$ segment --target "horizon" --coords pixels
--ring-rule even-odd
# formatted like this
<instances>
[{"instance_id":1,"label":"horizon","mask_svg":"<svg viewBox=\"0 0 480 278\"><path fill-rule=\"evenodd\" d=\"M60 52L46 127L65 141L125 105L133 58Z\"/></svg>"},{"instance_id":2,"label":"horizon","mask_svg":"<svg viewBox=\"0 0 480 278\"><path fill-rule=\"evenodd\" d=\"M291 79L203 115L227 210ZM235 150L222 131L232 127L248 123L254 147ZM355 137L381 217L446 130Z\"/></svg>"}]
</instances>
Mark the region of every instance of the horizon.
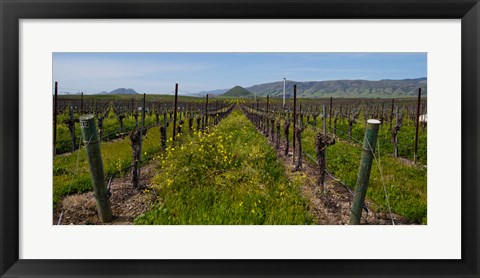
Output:
<instances>
[{"instance_id":1,"label":"horizon","mask_svg":"<svg viewBox=\"0 0 480 278\"><path fill-rule=\"evenodd\" d=\"M66 53L54 52L53 57L53 82L59 81L59 93L77 94L82 92L87 95L97 94L103 91L109 92L121 88L132 89L141 94L174 94L175 83L179 83L179 95L195 94L208 91L228 89L238 86L245 88L261 84L283 82L284 77L290 82L315 82L345 80L364 80L371 81L427 78L427 53Z\"/></svg>"}]
</instances>

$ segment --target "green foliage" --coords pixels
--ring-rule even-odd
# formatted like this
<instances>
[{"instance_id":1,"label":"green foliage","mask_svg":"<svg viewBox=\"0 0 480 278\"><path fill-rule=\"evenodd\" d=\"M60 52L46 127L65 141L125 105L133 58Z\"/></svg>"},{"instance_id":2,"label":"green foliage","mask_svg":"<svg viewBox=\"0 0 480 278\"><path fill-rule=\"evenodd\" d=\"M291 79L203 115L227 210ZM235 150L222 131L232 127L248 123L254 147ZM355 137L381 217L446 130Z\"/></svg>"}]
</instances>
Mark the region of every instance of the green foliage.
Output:
<instances>
[{"instance_id":1,"label":"green foliage","mask_svg":"<svg viewBox=\"0 0 480 278\"><path fill-rule=\"evenodd\" d=\"M312 224L313 220L306 201L300 195L300 184L290 183L284 173L285 169L282 163L277 161L275 152L269 145L266 139L256 131L254 127L239 111L235 111L232 115L222 121L218 127L206 133L197 133L191 138L184 139L181 145L168 148L165 154L159 156L159 164L158 175L153 179L154 189L157 193L160 201L144 214L135 219L135 224Z\"/></svg>"},{"instance_id":2,"label":"green foliage","mask_svg":"<svg viewBox=\"0 0 480 278\"><path fill-rule=\"evenodd\" d=\"M415 126L414 121L405 118L402 126L398 133L398 156L413 161L414 157ZM358 144L363 141L365 127L363 119L359 119L353 126L352 131L352 136L354 139L348 139L348 124L347 120L338 120L337 127L337 136L347 141ZM394 154L394 149L392 141L392 133L388 124L383 124L380 128L378 138L382 152L388 154ZM419 128L419 133L417 157L419 163L426 165L427 161L427 130L423 131Z\"/></svg>"},{"instance_id":3,"label":"green foliage","mask_svg":"<svg viewBox=\"0 0 480 278\"><path fill-rule=\"evenodd\" d=\"M367 192L367 199L372 201L374 209L378 211L388 211L388 207L385 196L383 184L384 183L387 191L392 211L403 216L410 221L423 224L427 224L427 168L421 165L408 165L391 156L385 154L387 146L380 145L380 154L377 145L375 154L377 159L372 166L369 186ZM342 140L337 140L335 144L328 147L326 152L327 168L333 175L344 182L353 189L356 185L362 148L360 144ZM311 128L307 128L302 135L302 145L305 151L315 157L314 140L315 142L315 131ZM363 140L363 130L361 137L359 124L354 130L353 135ZM380 166L376 163L379 162Z\"/></svg>"},{"instance_id":4,"label":"green foliage","mask_svg":"<svg viewBox=\"0 0 480 278\"><path fill-rule=\"evenodd\" d=\"M120 124L117 117L111 108L106 118L103 121L103 139L106 141L119 137L122 133L126 133L131 131L136 128L136 122L134 116L130 115L126 116L123 120L123 131L120 130ZM66 113L58 116L57 123L57 144L56 148L58 155L66 152L70 152L72 148L72 144L69 130L67 126L64 122L68 117ZM149 126L155 124L156 120L154 115L150 116L146 114L144 126ZM77 144L79 143L79 139L81 136L81 132L79 124L75 122L75 135ZM138 125L140 125L141 119L141 114L138 117ZM76 113L75 118L77 118L81 115L77 114ZM98 125L97 119L96 124Z\"/></svg>"},{"instance_id":5,"label":"green foliage","mask_svg":"<svg viewBox=\"0 0 480 278\"><path fill-rule=\"evenodd\" d=\"M246 97L253 96L254 94L246 89L240 86L236 86L234 87L223 94L222 93L221 97L236 97L234 98L242 97Z\"/></svg>"},{"instance_id":6,"label":"green foliage","mask_svg":"<svg viewBox=\"0 0 480 278\"><path fill-rule=\"evenodd\" d=\"M72 153L55 156L53 163L53 196L54 208L56 206L61 197L69 193L78 193L92 190L92 186L86 153L83 147ZM101 142L101 151L105 174L105 178L107 182L110 175L129 166L132 160L132 149L130 145L130 139L128 137L115 141ZM148 160L156 156L160 151L160 136L158 127L150 128L144 139L142 146L142 160ZM172 129L173 125L169 125L167 136L172 134Z\"/></svg>"}]
</instances>

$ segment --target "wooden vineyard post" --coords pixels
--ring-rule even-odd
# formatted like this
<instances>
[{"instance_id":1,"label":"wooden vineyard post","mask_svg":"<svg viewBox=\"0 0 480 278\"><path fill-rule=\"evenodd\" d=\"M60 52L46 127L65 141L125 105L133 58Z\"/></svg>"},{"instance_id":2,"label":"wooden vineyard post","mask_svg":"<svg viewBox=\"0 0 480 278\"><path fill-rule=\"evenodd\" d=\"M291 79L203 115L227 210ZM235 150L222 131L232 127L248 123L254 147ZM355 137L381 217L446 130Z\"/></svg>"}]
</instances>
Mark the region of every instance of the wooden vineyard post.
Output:
<instances>
[{"instance_id":1,"label":"wooden vineyard post","mask_svg":"<svg viewBox=\"0 0 480 278\"><path fill-rule=\"evenodd\" d=\"M118 115L118 119L120 126L120 132L122 135L123 131L123 120L125 117L125 115L121 114Z\"/></svg>"},{"instance_id":2,"label":"wooden vineyard post","mask_svg":"<svg viewBox=\"0 0 480 278\"><path fill-rule=\"evenodd\" d=\"M104 172L99 142L93 115L91 114L80 116L80 124L90 170L96 204L99 216L101 222L110 222L113 218L110 205L110 202L107 195L107 190L104 178Z\"/></svg>"},{"instance_id":3,"label":"wooden vineyard post","mask_svg":"<svg viewBox=\"0 0 480 278\"><path fill-rule=\"evenodd\" d=\"M265 132L264 133L267 138L268 138L269 130L269 95L267 95L267 99L266 114L265 124L266 124L265 128Z\"/></svg>"},{"instance_id":4,"label":"wooden vineyard post","mask_svg":"<svg viewBox=\"0 0 480 278\"><path fill-rule=\"evenodd\" d=\"M415 123L416 121L415 134L414 153L414 163L416 163L417 159L418 138L419 121L420 111L421 93L421 88L419 88L418 91L418 98L417 105L416 118Z\"/></svg>"},{"instance_id":5,"label":"wooden vineyard post","mask_svg":"<svg viewBox=\"0 0 480 278\"><path fill-rule=\"evenodd\" d=\"M84 112L83 97L83 92L81 92L81 103L80 114L82 115Z\"/></svg>"},{"instance_id":6,"label":"wooden vineyard post","mask_svg":"<svg viewBox=\"0 0 480 278\"><path fill-rule=\"evenodd\" d=\"M374 151L377 139L380 122L379 120L369 119L367 122L363 146L363 150L360 165L355 192L354 198L351 211L350 220L350 224L355 225L359 224L361 219L362 207L364 203L365 198L369 181L372 163L374 158Z\"/></svg>"},{"instance_id":7,"label":"wooden vineyard post","mask_svg":"<svg viewBox=\"0 0 480 278\"><path fill-rule=\"evenodd\" d=\"M176 139L176 128L177 112L177 108L178 90L178 83L176 83L175 88L174 108L173 123L173 141L177 140Z\"/></svg>"},{"instance_id":8,"label":"wooden vineyard post","mask_svg":"<svg viewBox=\"0 0 480 278\"><path fill-rule=\"evenodd\" d=\"M325 134L327 133L326 130L326 107L327 106L323 105L323 134L327 135Z\"/></svg>"},{"instance_id":9,"label":"wooden vineyard post","mask_svg":"<svg viewBox=\"0 0 480 278\"><path fill-rule=\"evenodd\" d=\"M317 186L322 187L322 192L325 192L324 182L325 182L326 157L326 147L335 143L335 140L326 135L327 134L318 133L316 137L315 143L316 151L317 164L318 164L319 175L317 181Z\"/></svg>"},{"instance_id":10,"label":"wooden vineyard post","mask_svg":"<svg viewBox=\"0 0 480 278\"><path fill-rule=\"evenodd\" d=\"M143 126L145 123L145 93L143 94L142 111L142 120L140 128L140 152L138 155L138 160L141 161L142 161L142 148L143 130ZM140 167L138 167L137 172L137 183L136 181L137 186L137 188L140 183Z\"/></svg>"},{"instance_id":11,"label":"wooden vineyard post","mask_svg":"<svg viewBox=\"0 0 480 278\"><path fill-rule=\"evenodd\" d=\"M331 133L332 123L332 115L333 101L333 97L330 97L330 102L329 117L329 125L330 131Z\"/></svg>"},{"instance_id":12,"label":"wooden vineyard post","mask_svg":"<svg viewBox=\"0 0 480 278\"><path fill-rule=\"evenodd\" d=\"M391 111L389 119L390 119L390 131L392 128L393 117L394 109L394 98L392 98Z\"/></svg>"},{"instance_id":13,"label":"wooden vineyard post","mask_svg":"<svg viewBox=\"0 0 480 278\"><path fill-rule=\"evenodd\" d=\"M292 157L294 163L295 161L295 151L296 131L296 84L294 84L294 99L293 116L293 144Z\"/></svg>"},{"instance_id":14,"label":"wooden vineyard post","mask_svg":"<svg viewBox=\"0 0 480 278\"><path fill-rule=\"evenodd\" d=\"M54 106L53 125L53 156L57 155L56 154L56 146L57 128L57 103L58 87L58 83L59 82L55 81L54 98Z\"/></svg>"},{"instance_id":15,"label":"wooden vineyard post","mask_svg":"<svg viewBox=\"0 0 480 278\"><path fill-rule=\"evenodd\" d=\"M204 127L206 128L208 125L208 94L206 94L205 110L205 120Z\"/></svg>"},{"instance_id":16,"label":"wooden vineyard post","mask_svg":"<svg viewBox=\"0 0 480 278\"><path fill-rule=\"evenodd\" d=\"M276 122L276 149L278 150L280 146L280 120L279 118Z\"/></svg>"}]
</instances>

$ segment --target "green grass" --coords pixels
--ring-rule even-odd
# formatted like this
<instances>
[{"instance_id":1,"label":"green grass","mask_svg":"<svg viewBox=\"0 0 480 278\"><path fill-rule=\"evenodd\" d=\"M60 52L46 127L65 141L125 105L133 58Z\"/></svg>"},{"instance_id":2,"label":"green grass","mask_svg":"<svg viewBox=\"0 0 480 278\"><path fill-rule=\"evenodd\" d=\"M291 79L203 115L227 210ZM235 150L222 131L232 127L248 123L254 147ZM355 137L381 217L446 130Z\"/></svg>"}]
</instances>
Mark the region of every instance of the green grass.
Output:
<instances>
[{"instance_id":1,"label":"green grass","mask_svg":"<svg viewBox=\"0 0 480 278\"><path fill-rule=\"evenodd\" d=\"M373 208L377 211L388 211L388 207L385 196L383 184L384 183L388 194L391 207L393 212L402 215L411 222L425 224L427 223L427 169L420 165L408 165L403 163L399 160L385 154L385 147L381 145L379 157L378 146L376 146L376 158L380 160L380 168L375 161L372 167L369 185L367 193L367 199L373 201ZM353 144L342 140L337 140L335 144L328 147L326 152L327 168L333 175L343 181L353 189L356 184L361 154L361 146L357 144ZM314 143L315 139L315 131L311 128L307 128L302 135L302 146L305 151L315 157ZM379 169L383 172L383 180Z\"/></svg>"},{"instance_id":2,"label":"green grass","mask_svg":"<svg viewBox=\"0 0 480 278\"><path fill-rule=\"evenodd\" d=\"M57 139L56 150L58 154L70 152L72 148L72 144L69 130L67 126L64 122L68 117L68 112L63 114L58 115L57 122ZM115 114L111 110L106 117L103 122L103 134L105 141L116 138L120 135L120 124ZM123 133L128 132L134 130L136 125L134 116L129 115L123 119ZM150 116L146 113L144 125L147 126L152 125L156 123L156 119L155 115ZM81 134L79 123L75 123L75 136L77 139L77 145L78 143L78 139ZM158 121L161 123L163 122L163 116L162 114ZM141 122L141 115L139 115L138 120L139 126ZM78 119L80 115L76 113L75 118ZM98 125L97 119L96 124Z\"/></svg>"},{"instance_id":3,"label":"green grass","mask_svg":"<svg viewBox=\"0 0 480 278\"><path fill-rule=\"evenodd\" d=\"M61 197L69 193L78 193L92 190L92 186L88 163L85 150L82 146L82 148L72 153L55 156L53 163L53 199L54 207L56 207ZM129 166L132 160L132 149L130 143L130 139L127 137L115 141L105 142L101 142L101 151L105 175L108 183L109 176L118 171ZM142 145L142 159L147 160L152 158L158 155L160 151L160 136L159 127L154 127L148 131ZM172 137L172 124L170 124L167 133L167 138Z\"/></svg>"},{"instance_id":4,"label":"green grass","mask_svg":"<svg viewBox=\"0 0 480 278\"><path fill-rule=\"evenodd\" d=\"M186 138L181 146L167 149L166 154L159 156L160 162L157 176L153 180L153 189L157 192L159 200L150 210L136 219L134 224L314 224L306 201L301 197L300 184L288 182L283 164L277 160L275 152L267 141L239 111L235 111L208 134L197 133L193 138Z\"/></svg>"},{"instance_id":5,"label":"green grass","mask_svg":"<svg viewBox=\"0 0 480 278\"><path fill-rule=\"evenodd\" d=\"M403 125L398 133L398 148L399 156L407 159L413 161L414 157L415 126L413 121L405 119ZM392 136L389 124L383 124L380 128L378 136L378 140L383 152L389 154L394 154L394 149L392 141ZM425 165L427 164L427 129L423 132L419 126L418 148L417 153L418 162ZM357 123L353 125L352 132L352 137L356 139L351 139L352 142L363 141L365 127L363 119L359 119ZM337 123L337 136L345 140L348 140L348 122L345 120L339 120ZM320 124L317 123L317 127L322 125ZM327 120L327 126L328 124L328 118Z\"/></svg>"}]
</instances>

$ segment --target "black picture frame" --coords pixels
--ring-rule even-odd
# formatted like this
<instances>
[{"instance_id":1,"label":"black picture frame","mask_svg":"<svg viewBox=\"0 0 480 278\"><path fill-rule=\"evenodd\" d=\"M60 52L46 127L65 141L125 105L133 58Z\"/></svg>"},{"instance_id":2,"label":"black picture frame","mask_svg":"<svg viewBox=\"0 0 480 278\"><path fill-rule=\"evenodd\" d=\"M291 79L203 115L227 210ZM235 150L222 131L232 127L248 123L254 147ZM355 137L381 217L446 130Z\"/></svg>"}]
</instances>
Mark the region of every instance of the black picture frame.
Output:
<instances>
[{"instance_id":1,"label":"black picture frame","mask_svg":"<svg viewBox=\"0 0 480 278\"><path fill-rule=\"evenodd\" d=\"M1 37L0 112L0 199L0 277L98 277L143 277L147 276L172 277L262 277L266 276L317 277L480 277L479 252L479 216L478 163L479 153L478 144L480 57L480 6L477 0L312 0L306 1L284 0L241 1L227 0L176 0L121 1L57 0L0 0ZM461 260L19 260L19 75L19 19L39 19L62 18L80 19L153 18L281 18L400 18L424 18L429 19L440 18L461 19L462 71L461 83L462 171Z\"/></svg>"}]
</instances>

